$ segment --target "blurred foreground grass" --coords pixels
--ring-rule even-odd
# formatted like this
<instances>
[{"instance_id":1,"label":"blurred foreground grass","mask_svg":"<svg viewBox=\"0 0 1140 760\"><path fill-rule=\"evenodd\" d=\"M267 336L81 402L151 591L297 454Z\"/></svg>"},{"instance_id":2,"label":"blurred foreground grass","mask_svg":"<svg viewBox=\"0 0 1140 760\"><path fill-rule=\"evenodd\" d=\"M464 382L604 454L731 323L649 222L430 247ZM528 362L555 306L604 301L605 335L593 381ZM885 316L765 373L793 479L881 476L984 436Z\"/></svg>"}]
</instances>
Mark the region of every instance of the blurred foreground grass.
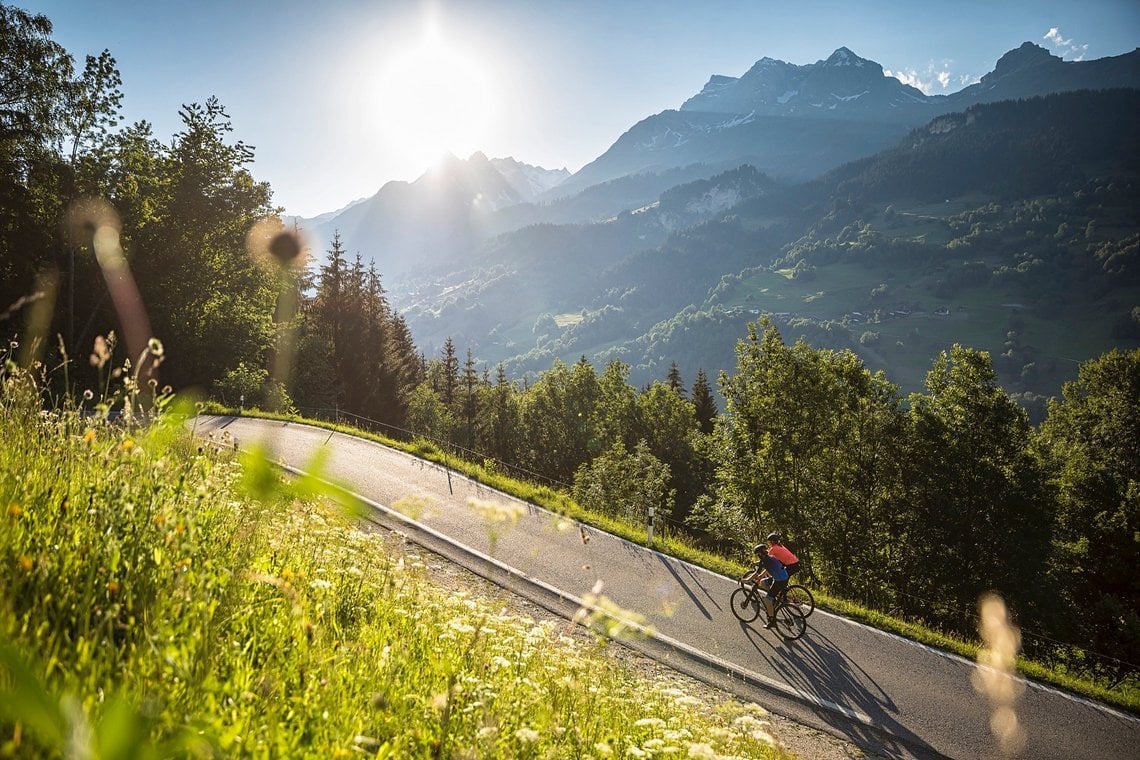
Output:
<instances>
[{"instance_id":1,"label":"blurred foreground grass","mask_svg":"<svg viewBox=\"0 0 1140 760\"><path fill-rule=\"evenodd\" d=\"M265 462L241 463L228 448L202 445L190 437L172 406L146 427L108 420L104 403L94 415L69 401L43 412L39 387L31 376L8 363L0 393L0 756L25 757L652 757L779 757L763 708L729 700L713 709L665 680L647 680L604 655L605 641L584 644L562 624L539 623L463 593L434 587L417 563L399 555L377 536L362 533L325 498L304 498L301 489L264 483Z\"/></svg>"}]
</instances>

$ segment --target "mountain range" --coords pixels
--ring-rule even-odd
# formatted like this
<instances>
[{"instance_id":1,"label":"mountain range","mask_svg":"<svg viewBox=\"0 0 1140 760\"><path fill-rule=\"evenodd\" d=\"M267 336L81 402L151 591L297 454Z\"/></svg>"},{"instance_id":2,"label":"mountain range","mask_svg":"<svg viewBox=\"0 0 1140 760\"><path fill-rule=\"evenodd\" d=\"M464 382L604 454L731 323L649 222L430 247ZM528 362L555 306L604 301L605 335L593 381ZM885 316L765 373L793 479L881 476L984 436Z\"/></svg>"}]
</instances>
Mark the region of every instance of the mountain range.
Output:
<instances>
[{"instance_id":1,"label":"mountain range","mask_svg":"<svg viewBox=\"0 0 1140 760\"><path fill-rule=\"evenodd\" d=\"M815 236L813 245L835 246L828 227L858 208L872 218L893 205L892 225L921 204L944 204L922 215L928 236L948 236L958 223L949 208L968 215L973 204L1026 203L1029 196L1095 182L1100 173L1118 180L1136 170L1135 114L1119 108L1140 85L1140 51L1095 61L1065 62L1030 42L1004 55L980 82L950 96L929 96L884 74L881 66L841 47L826 59L802 67L764 57L740 77L716 76L678 108L647 117L620 136L607 151L573 175L476 153L466 160L450 156L413 183L388 183L376 195L325 218L298 222L317 240L329 240L337 230L348 252L376 262L395 305L404 310L418 344L430 355L448 336L486 363L504 362L514 372L542 371L553 358L628 361L639 380L663 373L660 363L675 360L691 373L700 368L713 373L732 361L731 347L743 331L740 319L715 308L726 279L777 267L803 246L803 235ZM1069 91L1119 89L1095 106L1125 123L1058 122L1079 100L1064 101L1060 115L1027 106L1013 113L996 106ZM900 360L890 348L836 335L835 318L777 307L762 309L744 303L733 307L748 318L762 312L801 315L800 335L853 346L886 368ZM807 256L792 262L786 283L801 285L830 265ZM1096 143L1101 152L1061 150L1059 137L1077 144ZM1002 255L986 263L992 271L1024 264ZM1064 373L1059 371L1023 387L1045 389ZM852 301L841 315L861 314L873 304ZM867 219L859 220L891 242L899 237ZM957 260L944 249L919 251L920 256ZM1135 231L1127 225L1105 244L1117 245ZM991 152L1000 143L1016 161ZM829 295L825 289L812 302L822 308ZM681 322L689 344L675 342ZM706 351L714 337L723 351Z\"/></svg>"}]
</instances>

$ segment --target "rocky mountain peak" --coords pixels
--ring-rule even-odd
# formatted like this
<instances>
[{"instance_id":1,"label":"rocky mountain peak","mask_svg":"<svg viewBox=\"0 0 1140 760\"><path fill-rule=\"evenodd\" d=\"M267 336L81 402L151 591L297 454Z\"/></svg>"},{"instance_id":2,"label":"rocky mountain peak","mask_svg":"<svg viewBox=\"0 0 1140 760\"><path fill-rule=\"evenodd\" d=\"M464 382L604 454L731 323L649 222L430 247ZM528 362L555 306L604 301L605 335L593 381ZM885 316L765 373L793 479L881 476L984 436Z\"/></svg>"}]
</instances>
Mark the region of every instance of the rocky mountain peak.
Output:
<instances>
[{"instance_id":1,"label":"rocky mountain peak","mask_svg":"<svg viewBox=\"0 0 1140 760\"><path fill-rule=\"evenodd\" d=\"M1054 62L1059 63L1063 60L1052 54L1046 49L1027 40L1021 46L1006 53L998 60L992 73L999 76L1025 67Z\"/></svg>"},{"instance_id":2,"label":"rocky mountain peak","mask_svg":"<svg viewBox=\"0 0 1140 760\"><path fill-rule=\"evenodd\" d=\"M871 62L858 56L845 46L842 46L834 51L823 63L825 66L834 67L843 67L850 66L861 67Z\"/></svg>"}]
</instances>

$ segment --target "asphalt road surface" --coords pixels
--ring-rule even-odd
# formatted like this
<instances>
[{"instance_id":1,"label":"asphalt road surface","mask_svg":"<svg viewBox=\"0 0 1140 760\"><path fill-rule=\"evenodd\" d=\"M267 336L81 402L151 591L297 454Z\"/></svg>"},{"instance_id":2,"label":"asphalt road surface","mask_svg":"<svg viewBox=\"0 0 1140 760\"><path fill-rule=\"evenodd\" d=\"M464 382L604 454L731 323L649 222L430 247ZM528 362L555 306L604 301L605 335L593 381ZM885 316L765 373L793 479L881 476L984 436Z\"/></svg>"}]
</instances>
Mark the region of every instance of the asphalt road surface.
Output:
<instances>
[{"instance_id":1,"label":"asphalt road surface","mask_svg":"<svg viewBox=\"0 0 1140 760\"><path fill-rule=\"evenodd\" d=\"M297 423L230 417L199 417L194 423L198 435L230 436L242 447L264 439L283 465L303 471L321 446L330 449L323 476L336 480L371 505L371 520L406 533L426 546L555 611L570 615L600 586L599 593L622 608L642 614L656 633L627 643L677 669L770 707L773 711L854 742L873 754L904 758L1005 758L990 728L994 707L971 683L976 664L816 609L805 637L791 643L762 627L764 618L745 626L734 617L727 601L737 582L571 521L481 485L443 467L361 439ZM1140 719L1040 684L1018 681L1023 688L1014 708L1027 741L1018 756L1035 760L1087 758L1133 760L1140 756Z\"/></svg>"}]
</instances>

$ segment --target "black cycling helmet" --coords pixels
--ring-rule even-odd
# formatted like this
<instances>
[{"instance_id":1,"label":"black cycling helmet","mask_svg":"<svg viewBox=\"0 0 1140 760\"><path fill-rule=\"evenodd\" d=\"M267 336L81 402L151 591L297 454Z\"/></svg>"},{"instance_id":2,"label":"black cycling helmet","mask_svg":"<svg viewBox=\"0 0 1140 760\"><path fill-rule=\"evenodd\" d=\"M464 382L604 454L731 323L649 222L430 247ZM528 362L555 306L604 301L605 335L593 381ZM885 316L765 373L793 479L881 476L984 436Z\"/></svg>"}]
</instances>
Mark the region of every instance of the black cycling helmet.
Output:
<instances>
[{"instance_id":1,"label":"black cycling helmet","mask_svg":"<svg viewBox=\"0 0 1140 760\"><path fill-rule=\"evenodd\" d=\"M770 542L781 543L781 534L777 532L773 532L767 535L766 540Z\"/></svg>"},{"instance_id":2,"label":"black cycling helmet","mask_svg":"<svg viewBox=\"0 0 1140 760\"><path fill-rule=\"evenodd\" d=\"M767 554L767 547L762 544L759 544L754 547L754 555L762 555Z\"/></svg>"}]
</instances>

